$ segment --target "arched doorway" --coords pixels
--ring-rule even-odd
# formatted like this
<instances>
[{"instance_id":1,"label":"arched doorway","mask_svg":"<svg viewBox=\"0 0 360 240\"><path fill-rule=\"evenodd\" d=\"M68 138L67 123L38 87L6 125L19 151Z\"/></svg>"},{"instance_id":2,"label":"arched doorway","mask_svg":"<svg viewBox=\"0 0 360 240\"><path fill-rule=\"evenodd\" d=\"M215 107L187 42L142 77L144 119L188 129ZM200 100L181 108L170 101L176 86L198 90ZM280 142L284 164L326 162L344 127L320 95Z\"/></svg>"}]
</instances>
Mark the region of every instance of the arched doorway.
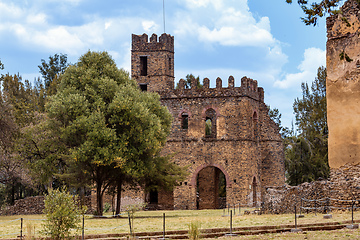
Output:
<instances>
[{"instance_id":1,"label":"arched doorway","mask_svg":"<svg viewBox=\"0 0 360 240\"><path fill-rule=\"evenodd\" d=\"M219 168L212 166L208 166L199 171L197 175L196 182L196 187L197 191L196 202L197 209L217 209L225 207L226 203L226 179L224 174Z\"/></svg>"}]
</instances>

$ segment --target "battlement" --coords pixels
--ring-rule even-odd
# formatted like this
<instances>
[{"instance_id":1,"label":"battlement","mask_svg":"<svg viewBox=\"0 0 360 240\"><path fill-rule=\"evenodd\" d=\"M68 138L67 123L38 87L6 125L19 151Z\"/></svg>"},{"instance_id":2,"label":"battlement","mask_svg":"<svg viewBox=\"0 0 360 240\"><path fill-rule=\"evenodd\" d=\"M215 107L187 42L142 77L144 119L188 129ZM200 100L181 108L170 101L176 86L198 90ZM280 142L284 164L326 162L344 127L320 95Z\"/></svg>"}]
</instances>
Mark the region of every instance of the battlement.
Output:
<instances>
[{"instance_id":1,"label":"battlement","mask_svg":"<svg viewBox=\"0 0 360 240\"><path fill-rule=\"evenodd\" d=\"M167 51L174 52L174 37L169 34L163 33L159 38L159 40L157 34L152 34L151 38L150 36L150 42L148 39L148 35L144 33L145 34L139 35L132 34L132 50L133 52L142 51Z\"/></svg>"},{"instance_id":2,"label":"battlement","mask_svg":"<svg viewBox=\"0 0 360 240\"><path fill-rule=\"evenodd\" d=\"M178 88L171 92L160 92L162 98L196 98L201 97L205 98L224 97L238 97L247 96L254 99L259 101L264 102L264 91L262 87L258 87L257 81L250 78L244 77L241 80L241 87L235 87L235 80L233 76L228 77L228 87L222 87L222 79L218 77L216 80L216 88L210 88L210 81L207 77L203 79L203 84L202 88L197 88L196 83L191 83L191 88L185 88L185 80L180 78Z\"/></svg>"}]
</instances>

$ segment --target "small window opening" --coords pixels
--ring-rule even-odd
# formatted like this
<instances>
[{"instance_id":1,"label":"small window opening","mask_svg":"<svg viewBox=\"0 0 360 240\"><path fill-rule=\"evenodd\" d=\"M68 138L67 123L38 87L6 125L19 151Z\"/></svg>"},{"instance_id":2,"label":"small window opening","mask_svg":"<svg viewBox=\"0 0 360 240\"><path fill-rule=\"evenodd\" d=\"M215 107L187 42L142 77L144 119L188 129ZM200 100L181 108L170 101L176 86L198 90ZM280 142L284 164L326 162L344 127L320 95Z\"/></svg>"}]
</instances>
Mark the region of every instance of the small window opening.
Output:
<instances>
[{"instance_id":1,"label":"small window opening","mask_svg":"<svg viewBox=\"0 0 360 240\"><path fill-rule=\"evenodd\" d=\"M141 56L140 59L140 75L143 76L147 76L147 56Z\"/></svg>"},{"instance_id":2,"label":"small window opening","mask_svg":"<svg viewBox=\"0 0 360 240\"><path fill-rule=\"evenodd\" d=\"M182 129L188 129L188 114L186 113L182 113L181 117L182 119L182 127L181 125Z\"/></svg>"},{"instance_id":3,"label":"small window opening","mask_svg":"<svg viewBox=\"0 0 360 240\"><path fill-rule=\"evenodd\" d=\"M205 137L216 138L216 131L217 133L216 126L216 114L215 110L210 108L205 113Z\"/></svg>"},{"instance_id":4,"label":"small window opening","mask_svg":"<svg viewBox=\"0 0 360 240\"><path fill-rule=\"evenodd\" d=\"M212 130L211 132L212 124L211 119L209 118L207 118L205 122L205 135L207 136L211 136Z\"/></svg>"},{"instance_id":5,"label":"small window opening","mask_svg":"<svg viewBox=\"0 0 360 240\"><path fill-rule=\"evenodd\" d=\"M254 112L253 117L253 127L254 137L257 138L258 136L258 117L257 112Z\"/></svg>"},{"instance_id":6,"label":"small window opening","mask_svg":"<svg viewBox=\"0 0 360 240\"><path fill-rule=\"evenodd\" d=\"M169 65L169 69L170 71L172 66L170 65L172 64L171 57L168 58Z\"/></svg>"},{"instance_id":7,"label":"small window opening","mask_svg":"<svg viewBox=\"0 0 360 240\"><path fill-rule=\"evenodd\" d=\"M184 182L185 185L187 185L187 182Z\"/></svg>"},{"instance_id":8,"label":"small window opening","mask_svg":"<svg viewBox=\"0 0 360 240\"><path fill-rule=\"evenodd\" d=\"M147 91L147 84L139 84L141 91Z\"/></svg>"},{"instance_id":9,"label":"small window opening","mask_svg":"<svg viewBox=\"0 0 360 240\"><path fill-rule=\"evenodd\" d=\"M232 180L235 182L233 183L236 183L236 179Z\"/></svg>"}]
</instances>

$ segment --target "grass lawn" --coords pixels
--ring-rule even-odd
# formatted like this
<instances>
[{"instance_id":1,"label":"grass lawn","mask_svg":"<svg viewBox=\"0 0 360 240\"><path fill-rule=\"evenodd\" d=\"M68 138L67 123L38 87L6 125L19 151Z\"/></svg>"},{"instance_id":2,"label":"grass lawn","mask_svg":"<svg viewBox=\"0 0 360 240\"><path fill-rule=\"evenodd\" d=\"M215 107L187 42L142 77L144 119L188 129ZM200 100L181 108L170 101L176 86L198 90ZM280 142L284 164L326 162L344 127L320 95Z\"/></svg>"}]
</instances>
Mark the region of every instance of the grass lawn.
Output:
<instances>
[{"instance_id":1,"label":"grass lawn","mask_svg":"<svg viewBox=\"0 0 360 240\"><path fill-rule=\"evenodd\" d=\"M181 211L140 211L135 214L134 226L135 232L143 232L162 231L163 221L163 212L166 216L166 230L188 230L188 223L198 221L202 228L220 228L229 227L229 217L223 217L223 210L183 210ZM23 218L23 234L27 234L29 230L34 233L36 237L40 236L39 232L42 228L41 226L44 215L28 215L24 216L0 216L0 238L13 238L19 235L20 231L20 218ZM273 238L280 239L308 239L360 239L359 234L360 230L340 230L342 231L312 232L297 234L284 233L282 234L269 234L257 236L252 236L236 237L231 239L269 239ZM85 216L85 234L127 233L129 232L128 220L126 214L121 218L111 218L110 215L104 215L110 217L108 218L99 218L95 219L90 216ZM271 225L294 224L294 214L268 215L242 215L233 215L233 227ZM305 217L298 219L298 224L328 222L338 222L351 220L351 212L333 213L333 219L323 219L323 214L305 214ZM354 212L354 219L360 219L360 212ZM336 234L343 237L349 236L349 238L338 238ZM321 233L321 237L317 236ZM329 235L335 232L334 235Z\"/></svg>"}]
</instances>

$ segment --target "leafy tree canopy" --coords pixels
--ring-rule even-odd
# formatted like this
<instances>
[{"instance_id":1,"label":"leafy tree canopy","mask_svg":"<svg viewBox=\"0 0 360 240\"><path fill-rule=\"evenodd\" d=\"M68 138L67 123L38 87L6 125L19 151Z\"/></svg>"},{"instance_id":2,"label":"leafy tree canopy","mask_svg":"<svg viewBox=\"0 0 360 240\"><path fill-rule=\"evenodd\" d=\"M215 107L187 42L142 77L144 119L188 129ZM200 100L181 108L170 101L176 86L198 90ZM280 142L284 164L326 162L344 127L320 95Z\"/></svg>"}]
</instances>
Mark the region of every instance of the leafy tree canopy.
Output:
<instances>
[{"instance_id":1,"label":"leafy tree canopy","mask_svg":"<svg viewBox=\"0 0 360 240\"><path fill-rule=\"evenodd\" d=\"M311 25L315 26L317 23L318 18L320 18L326 15L327 14L331 14L340 6L342 1L344 0L324 0L312 2L313 1L309 2L308 0L297 0L297 2L301 7L305 15L306 16L301 18L303 22L307 25ZM286 2L291 4L294 1L290 0L286 0ZM359 4L360 1L356 0Z\"/></svg>"},{"instance_id":2,"label":"leafy tree canopy","mask_svg":"<svg viewBox=\"0 0 360 240\"><path fill-rule=\"evenodd\" d=\"M200 82L200 77L198 76L196 77L192 74L187 74L185 78L185 87L186 89L190 89L191 88L191 84L194 83L195 83L197 88L202 88L202 84ZM179 83L177 83L176 88L177 90L179 87Z\"/></svg>"},{"instance_id":3,"label":"leafy tree canopy","mask_svg":"<svg viewBox=\"0 0 360 240\"><path fill-rule=\"evenodd\" d=\"M64 143L71 152L67 161L73 177L77 183L92 180L96 185L98 205L97 210L98 214L102 214L102 196L107 187L114 182L118 176L130 176L138 181L148 179L146 177L157 164L163 164L159 157L160 152L170 131L172 117L165 107L160 105L159 94L140 91L135 81L131 80L126 72L117 68L112 58L105 52L93 52L89 51L80 58L79 62L68 67L62 76L57 93L51 97L49 102L46 106L49 118Z\"/></svg>"},{"instance_id":4,"label":"leafy tree canopy","mask_svg":"<svg viewBox=\"0 0 360 240\"><path fill-rule=\"evenodd\" d=\"M63 54L56 54L54 55L49 57L49 61L47 62L43 59L41 59L41 65L37 66L39 67L39 72L41 73L44 80L45 88L49 96L56 92L56 86L58 85L59 81L59 75L65 72L65 70L68 66L67 59L67 55Z\"/></svg>"}]
</instances>

